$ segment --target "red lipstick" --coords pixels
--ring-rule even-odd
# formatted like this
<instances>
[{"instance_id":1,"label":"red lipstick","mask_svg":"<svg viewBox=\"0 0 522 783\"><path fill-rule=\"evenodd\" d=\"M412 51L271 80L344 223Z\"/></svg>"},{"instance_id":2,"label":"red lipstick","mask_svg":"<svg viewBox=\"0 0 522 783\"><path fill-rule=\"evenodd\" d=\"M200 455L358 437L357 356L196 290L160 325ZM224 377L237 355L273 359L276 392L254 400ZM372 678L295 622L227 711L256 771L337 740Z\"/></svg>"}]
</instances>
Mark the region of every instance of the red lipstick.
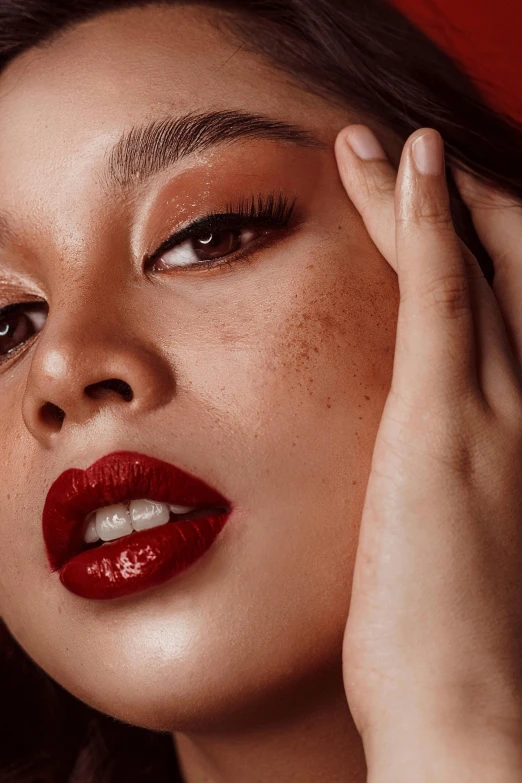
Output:
<instances>
[{"instance_id":1,"label":"red lipstick","mask_svg":"<svg viewBox=\"0 0 522 783\"><path fill-rule=\"evenodd\" d=\"M59 573L60 580L68 590L82 597L92 599L108 599L122 597L161 584L190 566L210 548L232 512L231 503L202 480L166 462L137 453L121 451L113 453L97 461L86 470L70 469L61 474L50 487L44 506L42 520L44 541L51 570ZM92 512L107 506L139 499L146 499L195 509L179 519L173 515L167 523L147 530L142 530L104 544L89 545L83 539L86 518Z\"/></svg>"}]
</instances>

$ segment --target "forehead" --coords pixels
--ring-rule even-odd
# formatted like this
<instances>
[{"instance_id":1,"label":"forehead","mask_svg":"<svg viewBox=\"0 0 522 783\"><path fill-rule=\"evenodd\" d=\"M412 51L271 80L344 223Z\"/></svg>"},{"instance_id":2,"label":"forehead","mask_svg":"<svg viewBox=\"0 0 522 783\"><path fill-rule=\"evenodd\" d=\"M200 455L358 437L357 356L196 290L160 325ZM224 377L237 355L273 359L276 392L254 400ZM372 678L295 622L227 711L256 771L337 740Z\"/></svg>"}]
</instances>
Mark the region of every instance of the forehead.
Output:
<instances>
[{"instance_id":1,"label":"forehead","mask_svg":"<svg viewBox=\"0 0 522 783\"><path fill-rule=\"evenodd\" d=\"M152 6L102 14L69 30L48 45L28 51L14 60L0 76L0 168L4 187L0 192L0 213L10 213L25 232L38 222L39 230L51 222L58 228L62 222L71 243L71 226L95 218L93 208L104 210L100 185L109 151L127 129L155 118L218 110L240 110L276 118L304 127L333 146L336 133L345 124L348 113L294 85L289 78L256 55L251 53L231 34L217 11L199 6Z\"/></svg>"},{"instance_id":2,"label":"forehead","mask_svg":"<svg viewBox=\"0 0 522 783\"><path fill-rule=\"evenodd\" d=\"M293 85L288 78L245 49L224 27L217 12L210 9L174 5L170 7L150 6L106 14L75 27L48 46L27 52L12 63L0 78L0 159L3 171L15 148L18 159L41 161L43 152L48 161L56 151L59 160L66 151L87 154L116 140L122 129L153 116L178 115L212 109L245 109L286 119L325 132L327 103ZM331 109L333 124L339 112Z\"/></svg>"}]
</instances>

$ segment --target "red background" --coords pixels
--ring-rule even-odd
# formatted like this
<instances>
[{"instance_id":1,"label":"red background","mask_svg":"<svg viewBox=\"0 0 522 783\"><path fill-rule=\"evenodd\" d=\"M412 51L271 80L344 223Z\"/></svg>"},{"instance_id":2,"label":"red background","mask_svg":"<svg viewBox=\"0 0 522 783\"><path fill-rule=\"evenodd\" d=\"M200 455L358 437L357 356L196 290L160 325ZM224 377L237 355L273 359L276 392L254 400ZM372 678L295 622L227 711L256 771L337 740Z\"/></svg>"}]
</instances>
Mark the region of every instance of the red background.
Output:
<instances>
[{"instance_id":1,"label":"red background","mask_svg":"<svg viewBox=\"0 0 522 783\"><path fill-rule=\"evenodd\" d=\"M494 107L508 113L522 123L522 0L392 0L393 4L421 28L449 54L460 62L476 82L485 99Z\"/></svg>"}]
</instances>

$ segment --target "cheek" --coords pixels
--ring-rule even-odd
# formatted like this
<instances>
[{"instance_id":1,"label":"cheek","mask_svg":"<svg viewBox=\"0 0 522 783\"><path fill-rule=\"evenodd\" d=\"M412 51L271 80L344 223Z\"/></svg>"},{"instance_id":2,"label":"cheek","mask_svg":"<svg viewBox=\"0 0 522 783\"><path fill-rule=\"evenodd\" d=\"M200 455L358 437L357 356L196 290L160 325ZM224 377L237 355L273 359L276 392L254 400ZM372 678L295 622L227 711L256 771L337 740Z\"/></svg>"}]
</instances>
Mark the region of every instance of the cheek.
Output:
<instances>
[{"instance_id":1,"label":"cheek","mask_svg":"<svg viewBox=\"0 0 522 783\"><path fill-rule=\"evenodd\" d=\"M261 449L266 477L265 491L278 500L285 497L306 521L312 508L324 518L322 524L358 528L375 439L391 382L399 295L396 275L373 246L368 249L323 252L320 259L309 261L302 282L289 288L293 292L265 351L264 383L257 416L256 448ZM332 550L326 556L335 557Z\"/></svg>"},{"instance_id":2,"label":"cheek","mask_svg":"<svg viewBox=\"0 0 522 783\"><path fill-rule=\"evenodd\" d=\"M2 447L0 457L0 466L2 490L0 497L0 617L4 617L22 602L23 591L20 591L20 574L34 562L38 555L29 544L29 540L34 541L35 535L30 539L28 532L33 524L39 525L35 506L28 508L28 485L32 485L31 477L39 474L34 472L27 457L28 449L20 413L19 397L14 393L4 392L0 417L0 429L2 433Z\"/></svg>"},{"instance_id":3,"label":"cheek","mask_svg":"<svg viewBox=\"0 0 522 783\"><path fill-rule=\"evenodd\" d=\"M373 246L364 250L345 248L323 251L320 258L308 262L299 280L288 281L289 297L277 307L278 319L263 339L263 367L259 374L262 380L258 403L263 415L258 414L259 440L273 444L270 433L282 447L284 438L295 460L301 449L307 449L306 462L325 460L330 455L347 458L358 467L368 463L391 380L399 295L396 275Z\"/></svg>"},{"instance_id":4,"label":"cheek","mask_svg":"<svg viewBox=\"0 0 522 783\"><path fill-rule=\"evenodd\" d=\"M286 316L279 332L280 338L273 349L287 383L298 388L302 397L314 399L322 392L329 392L329 402L333 405L341 400L372 407L361 402L377 401L379 394L375 395L375 385L381 388L388 383L392 364L394 328L398 299L393 280L371 254L362 254L357 257L357 266L353 259L332 255L307 267L310 276L296 293L292 309Z\"/></svg>"}]
</instances>

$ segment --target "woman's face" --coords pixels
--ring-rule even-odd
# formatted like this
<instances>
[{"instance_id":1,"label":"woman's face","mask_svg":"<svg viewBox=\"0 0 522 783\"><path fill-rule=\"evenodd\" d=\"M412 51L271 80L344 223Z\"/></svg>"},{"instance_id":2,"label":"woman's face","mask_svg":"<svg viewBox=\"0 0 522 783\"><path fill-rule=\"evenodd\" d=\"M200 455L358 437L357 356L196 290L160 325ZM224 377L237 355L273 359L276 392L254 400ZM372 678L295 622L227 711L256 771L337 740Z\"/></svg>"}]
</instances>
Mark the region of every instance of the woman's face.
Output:
<instances>
[{"instance_id":1,"label":"woman's face","mask_svg":"<svg viewBox=\"0 0 522 783\"><path fill-rule=\"evenodd\" d=\"M148 728L180 731L246 716L326 676L341 676L341 645L348 609L359 522L374 441L391 378L398 295L395 275L373 245L338 176L333 149L338 130L358 118L300 89L215 26L216 12L200 8L150 7L105 15L73 29L47 47L19 56L0 77L0 213L4 216L0 254L0 306L34 300L48 303L49 315L18 314L18 349L0 363L0 406L2 489L0 500L0 614L13 634L37 663L68 690L104 712ZM209 483L232 502L235 510L212 547L187 570L159 586L118 600L87 600L69 592L48 566L42 534L42 508L51 483L67 468L83 468L117 450L136 451L173 463ZM175 232L209 213L270 200L271 194L296 203L289 224L221 235L221 264L200 269L202 242L185 243L148 268L143 261ZM205 147L185 149L174 160L173 126L167 148L136 149L152 136L128 131L159 121L218 111L251 113L299 127L319 144L228 127L228 142L219 141L214 119ZM124 380L134 392L132 401L98 383L114 378ZM61 421L47 402L65 411Z\"/></svg>"}]
</instances>

